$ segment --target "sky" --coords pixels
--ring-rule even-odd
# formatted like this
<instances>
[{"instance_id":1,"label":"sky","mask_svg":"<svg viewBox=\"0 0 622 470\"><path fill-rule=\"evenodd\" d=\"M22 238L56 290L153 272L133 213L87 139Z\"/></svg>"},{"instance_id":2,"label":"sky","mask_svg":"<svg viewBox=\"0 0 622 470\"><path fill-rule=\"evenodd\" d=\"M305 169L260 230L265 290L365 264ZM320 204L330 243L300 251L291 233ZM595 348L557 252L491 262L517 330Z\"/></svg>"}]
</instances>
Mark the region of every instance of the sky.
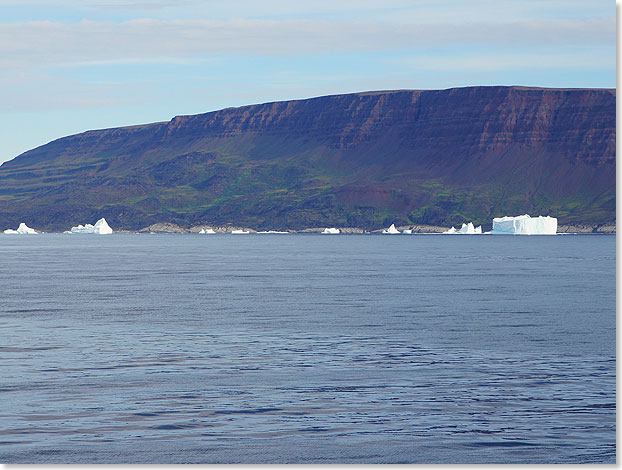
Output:
<instances>
[{"instance_id":1,"label":"sky","mask_svg":"<svg viewBox=\"0 0 622 470\"><path fill-rule=\"evenodd\" d=\"M0 0L0 163L57 138L87 130L169 120L177 115L188 115L248 104L372 90L405 89L437 89L478 85L506 85L616 88L616 3L610 0L316 0L309 2L286 0Z\"/></svg>"}]
</instances>

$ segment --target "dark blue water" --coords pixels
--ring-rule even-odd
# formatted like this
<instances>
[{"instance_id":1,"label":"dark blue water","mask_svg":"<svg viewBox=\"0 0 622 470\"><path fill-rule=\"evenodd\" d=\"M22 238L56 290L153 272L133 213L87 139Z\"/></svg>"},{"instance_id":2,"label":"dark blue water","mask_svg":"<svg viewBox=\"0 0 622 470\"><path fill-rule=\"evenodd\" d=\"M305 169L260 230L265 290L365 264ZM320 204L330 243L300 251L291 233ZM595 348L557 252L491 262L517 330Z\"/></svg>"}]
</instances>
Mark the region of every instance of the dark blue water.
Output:
<instances>
[{"instance_id":1,"label":"dark blue water","mask_svg":"<svg viewBox=\"0 0 622 470\"><path fill-rule=\"evenodd\" d=\"M545 237L481 236L156 235L0 236L0 462L9 463L390 463L615 463L615 236L567 236Z\"/></svg>"}]
</instances>

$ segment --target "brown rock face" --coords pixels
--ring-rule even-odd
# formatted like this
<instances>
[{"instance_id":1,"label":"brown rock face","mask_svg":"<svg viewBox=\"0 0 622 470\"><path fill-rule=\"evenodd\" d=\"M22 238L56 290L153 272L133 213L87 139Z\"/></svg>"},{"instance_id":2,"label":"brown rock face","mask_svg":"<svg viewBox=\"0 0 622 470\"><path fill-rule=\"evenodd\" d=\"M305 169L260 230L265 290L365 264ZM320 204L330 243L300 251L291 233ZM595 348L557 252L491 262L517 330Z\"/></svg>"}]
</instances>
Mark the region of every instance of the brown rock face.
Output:
<instances>
[{"instance_id":1,"label":"brown rock face","mask_svg":"<svg viewBox=\"0 0 622 470\"><path fill-rule=\"evenodd\" d=\"M30 151L0 166L0 225L16 224L20 218L50 230L102 216L118 227L139 228L159 221L186 224L241 224L258 228L300 228L311 226L353 226L376 229L388 223L450 225L468 220L489 224L491 217L527 213L557 216L561 223L605 224L615 220L615 90L591 89L552 89L509 87L473 87L434 91L393 91L350 94L232 108L194 116L179 116L167 123L94 131L67 137Z\"/></svg>"}]
</instances>

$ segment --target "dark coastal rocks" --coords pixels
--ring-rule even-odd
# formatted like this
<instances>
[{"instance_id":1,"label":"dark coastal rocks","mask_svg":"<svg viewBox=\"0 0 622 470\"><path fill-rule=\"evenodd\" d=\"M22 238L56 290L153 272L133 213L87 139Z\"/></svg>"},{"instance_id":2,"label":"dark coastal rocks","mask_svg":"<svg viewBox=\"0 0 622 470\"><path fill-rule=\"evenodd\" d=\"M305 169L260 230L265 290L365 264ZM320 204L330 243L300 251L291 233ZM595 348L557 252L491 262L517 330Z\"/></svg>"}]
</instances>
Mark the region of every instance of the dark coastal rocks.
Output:
<instances>
[{"instance_id":1,"label":"dark coastal rocks","mask_svg":"<svg viewBox=\"0 0 622 470\"><path fill-rule=\"evenodd\" d=\"M156 223L141 229L140 228L139 233L185 233L189 231L183 228L178 225L170 223Z\"/></svg>"},{"instance_id":2,"label":"dark coastal rocks","mask_svg":"<svg viewBox=\"0 0 622 470\"><path fill-rule=\"evenodd\" d=\"M609 224L597 225L587 225L583 224L571 225L559 225L557 229L557 233L602 233L609 234L616 233L616 227L615 223L607 223Z\"/></svg>"}]
</instances>

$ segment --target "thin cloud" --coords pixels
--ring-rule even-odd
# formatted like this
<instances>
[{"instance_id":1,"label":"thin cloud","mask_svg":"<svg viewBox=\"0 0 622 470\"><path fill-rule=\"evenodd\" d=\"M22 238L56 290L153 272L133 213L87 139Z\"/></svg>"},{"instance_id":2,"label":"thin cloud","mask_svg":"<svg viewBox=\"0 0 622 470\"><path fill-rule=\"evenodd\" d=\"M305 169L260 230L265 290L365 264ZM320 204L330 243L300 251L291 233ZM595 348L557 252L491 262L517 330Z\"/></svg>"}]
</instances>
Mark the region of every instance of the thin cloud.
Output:
<instances>
[{"instance_id":1,"label":"thin cloud","mask_svg":"<svg viewBox=\"0 0 622 470\"><path fill-rule=\"evenodd\" d=\"M417 50L437 47L498 45L511 47L593 45L614 46L616 30L615 19L586 20L536 21L507 23L447 24L398 24L312 20L257 20L237 19L225 21L137 19L120 23L93 21L84 21L68 24L48 21L17 24L0 24L0 66L7 68L28 66L82 64L122 61L126 62L191 57L201 57L222 55L285 56L301 54L315 54L401 50Z\"/></svg>"},{"instance_id":2,"label":"thin cloud","mask_svg":"<svg viewBox=\"0 0 622 470\"><path fill-rule=\"evenodd\" d=\"M615 53L606 53L602 51L593 51L589 53L518 53L473 54L466 54L462 56L427 57L403 59L397 62L408 65L417 70L438 71L448 72L453 71L470 71L487 72L500 70L573 69L583 69L587 68L602 69L611 67L615 62Z\"/></svg>"}]
</instances>

